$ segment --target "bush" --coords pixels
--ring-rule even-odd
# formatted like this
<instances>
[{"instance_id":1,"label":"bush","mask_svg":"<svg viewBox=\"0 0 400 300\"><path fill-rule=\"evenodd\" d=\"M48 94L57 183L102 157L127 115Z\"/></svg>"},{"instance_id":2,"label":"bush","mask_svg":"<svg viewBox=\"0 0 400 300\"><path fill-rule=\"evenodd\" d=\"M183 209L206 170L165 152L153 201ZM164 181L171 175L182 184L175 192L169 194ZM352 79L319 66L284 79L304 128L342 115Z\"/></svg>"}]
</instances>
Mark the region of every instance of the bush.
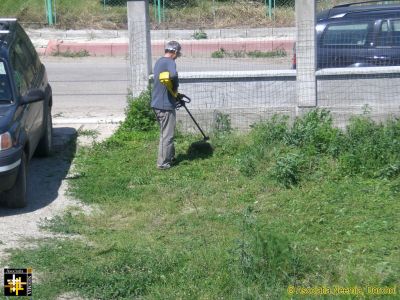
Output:
<instances>
[{"instance_id":1,"label":"bush","mask_svg":"<svg viewBox=\"0 0 400 300\"><path fill-rule=\"evenodd\" d=\"M231 119L229 115L230 114L225 114L221 112L217 112L215 116L215 121L214 119L213 126L212 130L214 134L214 135L219 136L227 134L230 134L232 131Z\"/></svg>"},{"instance_id":2,"label":"bush","mask_svg":"<svg viewBox=\"0 0 400 300\"><path fill-rule=\"evenodd\" d=\"M151 98L151 93L150 89L142 93L136 98L131 97L133 96L128 96L128 106L125 111L126 117L119 130L128 131L149 131L157 128L156 116L154 112L150 106Z\"/></svg>"},{"instance_id":3,"label":"bush","mask_svg":"<svg viewBox=\"0 0 400 300\"><path fill-rule=\"evenodd\" d=\"M208 38L207 33L200 29L199 31L195 31L193 35L192 36L193 38L197 40L206 39Z\"/></svg>"},{"instance_id":4,"label":"bush","mask_svg":"<svg viewBox=\"0 0 400 300\"><path fill-rule=\"evenodd\" d=\"M226 56L226 52L222 47L220 50L216 51L214 51L211 55L212 58L224 58Z\"/></svg>"},{"instance_id":5,"label":"bush","mask_svg":"<svg viewBox=\"0 0 400 300\"><path fill-rule=\"evenodd\" d=\"M236 164L240 172L247 177L252 177L267 171L275 181L287 188L295 186L303 180L316 180L322 176L327 176L331 178L335 178L360 175L369 178L381 178L392 179L400 176L400 119L392 119L384 123L376 123L367 115L360 116L352 118L345 131L334 127L330 112L326 110L316 109L295 120L291 126L288 121L288 117L275 115L270 120L254 125L250 136L250 141L244 149L236 155Z\"/></svg>"},{"instance_id":6,"label":"bush","mask_svg":"<svg viewBox=\"0 0 400 300\"><path fill-rule=\"evenodd\" d=\"M330 112L324 109L316 109L311 111L301 118L296 119L287 137L286 144L288 145L302 148L309 152L309 154L322 153L330 154L334 156L339 154L343 139L343 135L339 129L333 127L333 121Z\"/></svg>"},{"instance_id":7,"label":"bush","mask_svg":"<svg viewBox=\"0 0 400 300\"><path fill-rule=\"evenodd\" d=\"M396 166L400 160L400 120L390 120L385 123L376 124L368 115L361 116L352 118L346 129L346 139L345 143L347 146L345 150L339 158L339 161L342 172L351 175L359 174L367 177L380 176L385 173L396 174L395 168L389 166Z\"/></svg>"},{"instance_id":8,"label":"bush","mask_svg":"<svg viewBox=\"0 0 400 300\"><path fill-rule=\"evenodd\" d=\"M287 155L279 157L276 161L276 164L272 172L274 177L277 182L287 188L291 187L298 184L300 182L301 178L302 167L304 163L304 160L301 154L293 153L288 153Z\"/></svg>"},{"instance_id":9,"label":"bush","mask_svg":"<svg viewBox=\"0 0 400 300\"><path fill-rule=\"evenodd\" d=\"M275 143L280 143L285 140L286 136L287 136L289 131L288 127L288 123L289 117L284 115L274 115L271 119L261 123L254 125L252 131L251 136L255 144L259 144L268 145Z\"/></svg>"},{"instance_id":10,"label":"bush","mask_svg":"<svg viewBox=\"0 0 400 300\"><path fill-rule=\"evenodd\" d=\"M236 163L240 172L247 177L252 177L256 175L257 169L257 165L259 160L254 153L248 152L247 151L242 153L236 158Z\"/></svg>"}]
</instances>

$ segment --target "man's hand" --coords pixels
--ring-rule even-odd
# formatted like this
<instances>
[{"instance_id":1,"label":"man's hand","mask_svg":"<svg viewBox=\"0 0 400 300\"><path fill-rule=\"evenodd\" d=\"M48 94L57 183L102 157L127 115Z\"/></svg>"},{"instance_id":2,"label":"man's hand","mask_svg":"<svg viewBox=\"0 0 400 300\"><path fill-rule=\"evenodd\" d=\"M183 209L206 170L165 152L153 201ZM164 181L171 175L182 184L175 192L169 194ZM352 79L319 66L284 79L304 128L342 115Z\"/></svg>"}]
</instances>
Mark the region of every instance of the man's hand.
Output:
<instances>
[{"instance_id":1,"label":"man's hand","mask_svg":"<svg viewBox=\"0 0 400 300\"><path fill-rule=\"evenodd\" d=\"M179 108L186 105L184 104L186 103L183 99L185 96L182 94L178 93L176 97L176 108Z\"/></svg>"}]
</instances>

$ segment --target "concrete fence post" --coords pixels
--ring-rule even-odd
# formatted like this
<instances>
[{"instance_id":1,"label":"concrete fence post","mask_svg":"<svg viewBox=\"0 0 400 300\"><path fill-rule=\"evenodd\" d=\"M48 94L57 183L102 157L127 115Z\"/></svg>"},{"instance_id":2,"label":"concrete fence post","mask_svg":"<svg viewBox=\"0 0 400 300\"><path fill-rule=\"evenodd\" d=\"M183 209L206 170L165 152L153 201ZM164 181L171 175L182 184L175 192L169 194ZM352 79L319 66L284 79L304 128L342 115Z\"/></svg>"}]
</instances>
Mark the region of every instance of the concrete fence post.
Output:
<instances>
[{"instance_id":1,"label":"concrete fence post","mask_svg":"<svg viewBox=\"0 0 400 300\"><path fill-rule=\"evenodd\" d=\"M149 76L152 70L150 29L149 6L148 0L127 0L128 22L129 46L129 71L128 75L130 83L130 88L134 97L138 96L143 91L147 89L149 82Z\"/></svg>"},{"instance_id":2,"label":"concrete fence post","mask_svg":"<svg viewBox=\"0 0 400 300\"><path fill-rule=\"evenodd\" d=\"M317 106L317 93L316 70L316 43L315 24L316 0L296 0L295 2L297 34L296 49L297 91L297 115L302 114L302 112Z\"/></svg>"}]
</instances>

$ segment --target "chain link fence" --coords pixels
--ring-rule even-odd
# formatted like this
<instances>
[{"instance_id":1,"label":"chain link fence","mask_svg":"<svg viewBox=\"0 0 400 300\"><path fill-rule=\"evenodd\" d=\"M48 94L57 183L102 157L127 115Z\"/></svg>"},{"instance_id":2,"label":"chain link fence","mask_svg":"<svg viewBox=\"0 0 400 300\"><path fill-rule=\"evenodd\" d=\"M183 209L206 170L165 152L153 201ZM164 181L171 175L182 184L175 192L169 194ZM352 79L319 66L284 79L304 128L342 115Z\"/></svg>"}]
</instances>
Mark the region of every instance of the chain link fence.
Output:
<instances>
[{"instance_id":1,"label":"chain link fence","mask_svg":"<svg viewBox=\"0 0 400 300\"><path fill-rule=\"evenodd\" d=\"M258 0L254 1L232 0L154 0L150 0L150 5L153 28L183 28L190 29L213 28L252 27L250 28L278 26L294 26L294 0Z\"/></svg>"},{"instance_id":2,"label":"chain link fence","mask_svg":"<svg viewBox=\"0 0 400 300\"><path fill-rule=\"evenodd\" d=\"M183 29L238 28L287 27L294 26L294 0L256 0L252 1L236 0L149 0L150 8L150 14L152 29ZM51 25L59 28L74 29L85 29L89 28L104 29L127 29L126 8L127 0L101 0L76 2L72 5L69 0L39 0L24 3L8 0L3 0L0 6L0 14L4 16L17 17L22 23L40 26Z\"/></svg>"},{"instance_id":3,"label":"chain link fence","mask_svg":"<svg viewBox=\"0 0 400 300\"><path fill-rule=\"evenodd\" d=\"M341 21L340 16L334 19L335 24L323 34L318 34L316 40L317 50L315 54L312 47L314 23L299 19L297 24L307 23L309 30L308 34L298 36L306 45L302 52L303 67L315 80L304 86L310 89L309 93L298 89L299 82L298 71L294 70L296 61L293 50L297 35L297 27L270 28L223 30L192 30L192 38L183 39L169 31L160 31L158 36L153 36L153 45L159 43L158 48L153 46L153 61L162 54L163 46L168 40L175 39L182 42L183 55L177 62L181 80L180 90L192 97L191 110L202 126L208 130L215 126L222 114L229 118L233 127L245 130L258 121L268 118L276 113L285 114L293 118L304 110L319 107L331 111L335 124L344 127L352 116L368 113L373 119L381 121L391 117L400 115L400 100L399 95L400 79L400 54L398 61L388 59L390 53L372 56L367 53L375 50L367 47L377 42L395 43L376 50L380 51L396 46L397 39L378 40L382 34L393 36L400 27L400 15L399 22L389 21L376 32L368 34L367 29L374 28L375 20L369 20L364 24L348 24L349 20L344 20L343 28L336 23ZM316 13L350 1L330 1L322 0L317 2ZM183 113L178 113L179 119L184 128L192 127L191 120ZM395 1L380 1L375 5L390 5ZM298 96L303 93L307 94L303 103ZM264 6L263 18L268 20ZM261 55L252 57L253 52ZM251 5L265 5L261 2ZM196 39L196 34L204 37ZM216 19L209 19L210 23Z\"/></svg>"}]
</instances>

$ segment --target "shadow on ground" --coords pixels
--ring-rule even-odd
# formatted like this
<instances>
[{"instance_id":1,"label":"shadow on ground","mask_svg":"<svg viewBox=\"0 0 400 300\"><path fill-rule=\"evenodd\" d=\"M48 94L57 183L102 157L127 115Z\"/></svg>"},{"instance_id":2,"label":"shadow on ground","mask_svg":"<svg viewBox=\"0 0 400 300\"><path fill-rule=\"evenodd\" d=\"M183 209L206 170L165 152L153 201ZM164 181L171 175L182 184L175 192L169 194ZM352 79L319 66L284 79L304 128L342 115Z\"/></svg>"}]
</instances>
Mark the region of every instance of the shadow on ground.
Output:
<instances>
[{"instance_id":1,"label":"shadow on ground","mask_svg":"<svg viewBox=\"0 0 400 300\"><path fill-rule=\"evenodd\" d=\"M39 158L33 157L30 162L28 168L27 188L28 200L28 206L22 209L8 209L4 206L0 206L0 217L22 214L36 211L47 206L51 203L58 197L61 184L69 172L73 158L76 152L77 136L77 131L73 128L65 127L53 128L53 142L54 150L52 156L45 158Z\"/></svg>"},{"instance_id":2,"label":"shadow on ground","mask_svg":"<svg viewBox=\"0 0 400 300\"><path fill-rule=\"evenodd\" d=\"M214 150L212 146L212 145L205 141L199 141L192 143L185 154L179 154L176 158L176 165L179 165L181 162L186 161L190 161L198 159L206 159L210 157L212 157Z\"/></svg>"}]
</instances>

